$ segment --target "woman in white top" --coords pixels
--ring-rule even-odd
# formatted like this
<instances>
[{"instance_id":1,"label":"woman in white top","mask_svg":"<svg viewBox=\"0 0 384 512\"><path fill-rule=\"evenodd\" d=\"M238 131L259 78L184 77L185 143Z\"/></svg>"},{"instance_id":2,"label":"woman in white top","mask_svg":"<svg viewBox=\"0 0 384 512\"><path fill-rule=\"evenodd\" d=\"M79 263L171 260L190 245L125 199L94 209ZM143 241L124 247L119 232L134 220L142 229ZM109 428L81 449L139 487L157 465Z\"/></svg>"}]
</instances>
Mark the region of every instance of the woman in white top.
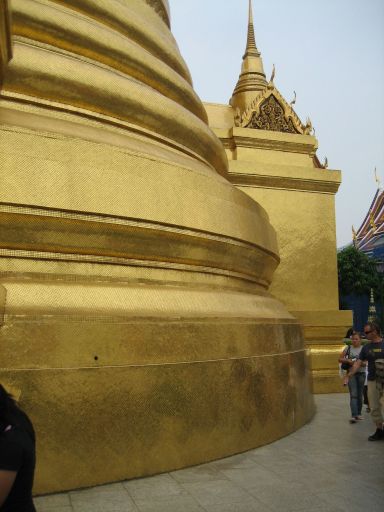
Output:
<instances>
[{"instance_id":1,"label":"woman in white top","mask_svg":"<svg viewBox=\"0 0 384 512\"><path fill-rule=\"evenodd\" d=\"M351 418L349 423L356 423L356 421L364 419L361 415L363 403L363 393L366 375L366 366L362 366L350 379L345 379L344 384L348 383L350 398ZM351 339L351 345L347 346L340 355L339 362L343 364L347 364L351 368L358 357L362 348L361 341L361 336L359 332L353 331Z\"/></svg>"}]
</instances>

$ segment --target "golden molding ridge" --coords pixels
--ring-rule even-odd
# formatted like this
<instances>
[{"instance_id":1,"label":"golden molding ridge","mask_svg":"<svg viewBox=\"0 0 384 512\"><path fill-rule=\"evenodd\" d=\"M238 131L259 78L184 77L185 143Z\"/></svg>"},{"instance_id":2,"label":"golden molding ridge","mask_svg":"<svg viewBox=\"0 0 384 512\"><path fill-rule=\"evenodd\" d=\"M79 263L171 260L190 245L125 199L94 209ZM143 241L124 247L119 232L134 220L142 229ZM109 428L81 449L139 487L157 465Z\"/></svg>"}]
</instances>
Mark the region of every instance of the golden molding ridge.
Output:
<instances>
[{"instance_id":1,"label":"golden molding ridge","mask_svg":"<svg viewBox=\"0 0 384 512\"><path fill-rule=\"evenodd\" d=\"M148 6L144 0L130 0L124 4L119 1L113 0L65 0L48 0L52 3L61 4L103 24L111 27L124 35L129 34L131 38L148 51L174 69L192 85L192 80L188 69L184 61L180 55L174 39L170 34L168 26L155 14L155 18L159 19L158 23L147 24ZM142 4L141 8L136 5L132 7L131 3Z\"/></svg>"},{"instance_id":2,"label":"golden molding ridge","mask_svg":"<svg viewBox=\"0 0 384 512\"><path fill-rule=\"evenodd\" d=\"M185 166L205 175L216 174L215 169L200 155L185 146L143 127L139 127L129 122L100 113L74 107L38 98L33 98L27 95L8 91L1 91L0 99L6 108L8 116L4 116L5 109L0 108L0 114L4 123L1 130L8 131L27 132L35 129L37 122L39 131L55 138L68 136L68 130L62 131L61 121L76 122L86 127L97 128L92 133L92 137L85 136L84 140L97 143L101 142L100 137L101 128L108 130L118 130L123 137L127 134L141 140L135 146L124 144L111 144L122 152L126 150L132 154L142 154L145 139L149 139L151 143L157 144L159 148L163 147L167 153L166 158L163 154L159 157L157 153L153 154L153 146L146 156L150 160L162 161L170 165L177 166L179 161ZM11 111L12 108L22 114L28 113L34 117L33 129L28 123L28 119L21 117L17 118L18 123L9 122L9 113L13 118L15 113ZM55 129L48 130L42 123L37 120L40 113L48 116L51 124L57 122ZM175 149L180 153L176 162L172 153ZM74 138L72 130L69 135Z\"/></svg>"},{"instance_id":3,"label":"golden molding ridge","mask_svg":"<svg viewBox=\"0 0 384 512\"><path fill-rule=\"evenodd\" d=\"M32 101L42 104L52 104L59 108L70 109L93 116L106 116L152 132L163 138L186 148L192 153L196 153L219 173L225 175L227 171L227 159L222 145L207 125L190 111L152 88L134 79L96 64L56 52L51 52L43 48L18 42L15 52L16 57L8 68L5 78L3 96L8 97L27 96ZM41 69L41 60L47 64ZM92 74L92 83L86 78ZM195 135L192 139L191 132Z\"/></svg>"},{"instance_id":4,"label":"golden molding ridge","mask_svg":"<svg viewBox=\"0 0 384 512\"><path fill-rule=\"evenodd\" d=\"M145 0L147 4L151 6L155 11L163 20L167 25L169 27L170 27L170 23L169 10L168 2L165 1L167 0Z\"/></svg>"},{"instance_id":5,"label":"golden molding ridge","mask_svg":"<svg viewBox=\"0 0 384 512\"><path fill-rule=\"evenodd\" d=\"M233 272L247 276L252 280L269 285L278 262L277 258L259 247L229 244L225 242L210 240L200 234L192 236L183 234L133 226L65 219L61 217L28 215L3 212L0 216L0 224L5 240L0 244L3 249L34 251L40 253L53 253L106 258L116 258L128 261L148 261L204 267Z\"/></svg>"},{"instance_id":6,"label":"golden molding ridge","mask_svg":"<svg viewBox=\"0 0 384 512\"><path fill-rule=\"evenodd\" d=\"M10 17L9 0L0 0L0 91L3 81L5 68L12 57L12 47Z\"/></svg>"},{"instance_id":7,"label":"golden molding ridge","mask_svg":"<svg viewBox=\"0 0 384 512\"><path fill-rule=\"evenodd\" d=\"M259 137L255 138L254 136L250 137L234 134L233 138L237 146L262 149L291 152L294 153L307 154L311 156L315 156L317 147L313 140L309 140L308 142L299 142L295 140L291 141L281 140L270 140ZM294 134L288 134L294 137Z\"/></svg>"},{"instance_id":8,"label":"golden molding ridge","mask_svg":"<svg viewBox=\"0 0 384 512\"><path fill-rule=\"evenodd\" d=\"M34 215L46 217L54 217L72 220L106 223L146 229L154 229L189 236L197 236L211 240L225 243L247 248L252 247L259 248L280 260L274 253L265 248L253 243L225 235L221 235L197 229L187 228L171 224L160 223L158 222L132 218L106 215L102 215L90 212L78 212L70 210L62 210L25 205L4 203L0 203L0 212L27 215Z\"/></svg>"},{"instance_id":9,"label":"golden molding ridge","mask_svg":"<svg viewBox=\"0 0 384 512\"><path fill-rule=\"evenodd\" d=\"M59 5L55 6L41 4L38 11L34 5L34 0L19 0L13 5L12 18L12 32L15 37L20 40L24 39L47 45L50 50L58 51L60 49L107 65L137 79L158 90L163 94L170 97L190 110L207 123L206 112L199 99L188 81L167 64L161 61L129 37L118 32L105 24L97 23L86 16L80 16L72 10Z\"/></svg>"},{"instance_id":10,"label":"golden molding ridge","mask_svg":"<svg viewBox=\"0 0 384 512\"><path fill-rule=\"evenodd\" d=\"M329 181L298 178L292 178L284 176L271 176L237 173L229 172L228 177L229 180L232 184L244 186L259 186L265 188L274 188L294 190L330 194L336 194L339 188L340 182Z\"/></svg>"},{"instance_id":11,"label":"golden molding ridge","mask_svg":"<svg viewBox=\"0 0 384 512\"><path fill-rule=\"evenodd\" d=\"M0 258L7 258L28 259L44 261L55 261L81 263L94 263L121 266L159 269L172 271L207 274L240 280L260 286L264 291L270 284L263 280L252 279L249 275L229 271L222 269L218 269L196 265L192 266L188 265L162 261L131 259L70 253L62 254L57 252L7 249L0 248ZM3 275L6 279L7 274ZM53 276L50 276L51 281Z\"/></svg>"}]
</instances>

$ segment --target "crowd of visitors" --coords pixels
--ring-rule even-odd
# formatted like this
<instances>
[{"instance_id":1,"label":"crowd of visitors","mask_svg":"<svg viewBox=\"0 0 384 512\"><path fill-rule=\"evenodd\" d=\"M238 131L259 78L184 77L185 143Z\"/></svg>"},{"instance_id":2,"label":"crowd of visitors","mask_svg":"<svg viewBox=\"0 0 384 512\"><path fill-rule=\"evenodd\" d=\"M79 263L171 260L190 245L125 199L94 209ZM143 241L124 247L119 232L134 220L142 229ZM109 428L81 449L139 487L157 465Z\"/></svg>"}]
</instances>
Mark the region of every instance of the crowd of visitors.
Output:
<instances>
[{"instance_id":1,"label":"crowd of visitors","mask_svg":"<svg viewBox=\"0 0 384 512\"><path fill-rule=\"evenodd\" d=\"M348 344L340 355L339 362L341 365L341 369L345 372L344 385L348 385L350 397L350 402L351 416L350 423L355 423L363 419L362 410L364 399L364 388L366 382L367 392L367 410L369 410L373 421L376 427L376 431L368 437L368 441L375 441L384 440L384 418L383 414L384 400L384 342L381 335L380 326L375 322L368 322L364 327L364 335L367 342L363 345L360 333L354 331L347 333L350 337L350 344Z\"/></svg>"}]
</instances>

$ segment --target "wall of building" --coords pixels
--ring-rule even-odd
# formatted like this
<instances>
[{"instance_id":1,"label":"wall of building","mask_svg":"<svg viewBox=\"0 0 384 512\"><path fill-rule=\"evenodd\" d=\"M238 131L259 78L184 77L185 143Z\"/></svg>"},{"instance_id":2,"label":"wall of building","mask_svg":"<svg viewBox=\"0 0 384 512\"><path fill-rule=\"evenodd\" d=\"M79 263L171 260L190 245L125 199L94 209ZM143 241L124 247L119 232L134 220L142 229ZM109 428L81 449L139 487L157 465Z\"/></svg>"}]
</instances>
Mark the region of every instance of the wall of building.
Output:
<instances>
[{"instance_id":1,"label":"wall of building","mask_svg":"<svg viewBox=\"0 0 384 512\"><path fill-rule=\"evenodd\" d=\"M229 158L229 180L265 208L271 223L276 230L281 261L270 288L271 293L284 302L287 307L302 323L308 348L311 350L315 392L340 392L337 365L337 358L342 346L342 339L347 329L352 323L351 311L339 311L337 268L335 208L335 196L341 181L341 171L319 167L316 161L317 140L314 136L235 127L232 113L232 127L229 126L232 106L205 104L211 126L222 142Z\"/></svg>"}]
</instances>

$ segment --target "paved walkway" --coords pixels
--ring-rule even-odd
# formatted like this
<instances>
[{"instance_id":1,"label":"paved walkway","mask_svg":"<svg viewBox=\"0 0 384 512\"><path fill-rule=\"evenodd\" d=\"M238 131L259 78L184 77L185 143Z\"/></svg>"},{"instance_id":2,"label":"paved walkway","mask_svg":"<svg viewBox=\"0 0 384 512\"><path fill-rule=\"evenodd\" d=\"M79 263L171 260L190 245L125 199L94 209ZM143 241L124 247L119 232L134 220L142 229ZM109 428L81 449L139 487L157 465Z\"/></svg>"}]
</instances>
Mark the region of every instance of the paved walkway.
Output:
<instances>
[{"instance_id":1,"label":"paved walkway","mask_svg":"<svg viewBox=\"0 0 384 512\"><path fill-rule=\"evenodd\" d=\"M238 455L196 467L147 478L134 480L78 491L36 498L37 512L269 512L287 512L294 511L317 512L384 512L384 442L367 442L367 436L374 431L368 414L364 413L365 420L353 425L348 424L349 415L348 394L316 395L318 412L313 421L295 433L269 445Z\"/></svg>"}]
</instances>

